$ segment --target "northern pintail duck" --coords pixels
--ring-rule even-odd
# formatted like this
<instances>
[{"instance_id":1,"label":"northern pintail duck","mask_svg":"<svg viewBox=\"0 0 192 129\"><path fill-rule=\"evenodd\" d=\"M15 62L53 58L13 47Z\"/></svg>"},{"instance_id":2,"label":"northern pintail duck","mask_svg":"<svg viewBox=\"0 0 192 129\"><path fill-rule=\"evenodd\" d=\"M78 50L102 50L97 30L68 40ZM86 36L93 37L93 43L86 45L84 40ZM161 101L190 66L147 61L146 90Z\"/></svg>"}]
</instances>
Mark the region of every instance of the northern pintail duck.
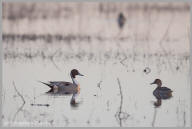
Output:
<instances>
[{"instance_id":1,"label":"northern pintail duck","mask_svg":"<svg viewBox=\"0 0 192 129\"><path fill-rule=\"evenodd\" d=\"M66 94L73 94L71 101L71 104L75 104L76 103L75 100L76 96L79 94L80 90L80 86L76 79L77 74L78 75L81 76L85 76L81 74L80 74L78 70L74 69L72 69L70 75L72 80L72 84L71 82L59 81L49 81L48 83L42 82L40 82L50 87L51 89L46 93L51 93Z\"/></svg>"},{"instance_id":2,"label":"northern pintail duck","mask_svg":"<svg viewBox=\"0 0 192 129\"><path fill-rule=\"evenodd\" d=\"M159 79L155 79L155 80L152 84L151 82L151 86L153 84L157 84L157 88L153 91L153 94L156 98L157 100L158 101L153 104L156 106L160 106L161 104L161 99L168 99L172 97L172 92L174 92L170 89L166 87L162 87L162 81Z\"/></svg>"}]
</instances>

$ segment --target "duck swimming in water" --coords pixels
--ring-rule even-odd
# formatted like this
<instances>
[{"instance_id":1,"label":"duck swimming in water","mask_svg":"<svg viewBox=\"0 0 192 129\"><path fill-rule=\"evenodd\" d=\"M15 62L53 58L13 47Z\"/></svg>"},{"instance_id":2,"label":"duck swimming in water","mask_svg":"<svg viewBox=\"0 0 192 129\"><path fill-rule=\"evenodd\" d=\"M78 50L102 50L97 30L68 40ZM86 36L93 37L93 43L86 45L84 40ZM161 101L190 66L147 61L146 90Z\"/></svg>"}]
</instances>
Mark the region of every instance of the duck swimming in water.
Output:
<instances>
[{"instance_id":1,"label":"duck swimming in water","mask_svg":"<svg viewBox=\"0 0 192 129\"><path fill-rule=\"evenodd\" d=\"M77 74L78 75L81 76L85 76L81 74L80 74L78 70L74 69L72 69L70 75L72 80L72 84L71 82L59 81L49 81L49 83L42 82L40 81L42 83L50 87L51 88L47 93L63 94L73 94L71 101L71 104L75 104L76 103L75 100L76 96L80 93L80 86L76 79Z\"/></svg>"},{"instance_id":2,"label":"duck swimming in water","mask_svg":"<svg viewBox=\"0 0 192 129\"><path fill-rule=\"evenodd\" d=\"M161 100L164 99L168 99L172 97L172 92L174 92L170 89L166 87L162 87L162 81L159 79L155 79L155 80L152 84L151 82L151 86L153 84L157 84L157 88L153 91L153 94L156 98L157 100L158 101L153 104L156 106L160 106L161 104Z\"/></svg>"}]
</instances>

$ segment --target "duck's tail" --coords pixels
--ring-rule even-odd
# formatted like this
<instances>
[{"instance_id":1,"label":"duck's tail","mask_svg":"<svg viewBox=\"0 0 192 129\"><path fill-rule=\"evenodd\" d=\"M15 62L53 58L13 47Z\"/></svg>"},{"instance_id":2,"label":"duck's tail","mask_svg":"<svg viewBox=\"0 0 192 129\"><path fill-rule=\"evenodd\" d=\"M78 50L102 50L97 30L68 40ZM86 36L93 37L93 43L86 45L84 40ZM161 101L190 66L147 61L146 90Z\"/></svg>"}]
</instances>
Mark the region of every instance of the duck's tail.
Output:
<instances>
[{"instance_id":1,"label":"duck's tail","mask_svg":"<svg viewBox=\"0 0 192 129\"><path fill-rule=\"evenodd\" d=\"M39 82L51 88L53 87L49 84L41 81L37 81Z\"/></svg>"}]
</instances>

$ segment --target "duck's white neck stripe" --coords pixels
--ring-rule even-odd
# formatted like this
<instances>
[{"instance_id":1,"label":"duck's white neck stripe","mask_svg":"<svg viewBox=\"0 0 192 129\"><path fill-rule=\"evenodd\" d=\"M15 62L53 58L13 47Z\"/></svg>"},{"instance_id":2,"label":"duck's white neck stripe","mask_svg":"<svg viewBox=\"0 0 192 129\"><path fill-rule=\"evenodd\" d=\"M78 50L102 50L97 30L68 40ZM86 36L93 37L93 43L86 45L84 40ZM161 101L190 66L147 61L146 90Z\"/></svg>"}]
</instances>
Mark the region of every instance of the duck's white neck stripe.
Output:
<instances>
[{"instance_id":1,"label":"duck's white neck stripe","mask_svg":"<svg viewBox=\"0 0 192 129\"><path fill-rule=\"evenodd\" d=\"M72 77L73 85L74 83L77 87L79 84L76 79Z\"/></svg>"}]
</instances>

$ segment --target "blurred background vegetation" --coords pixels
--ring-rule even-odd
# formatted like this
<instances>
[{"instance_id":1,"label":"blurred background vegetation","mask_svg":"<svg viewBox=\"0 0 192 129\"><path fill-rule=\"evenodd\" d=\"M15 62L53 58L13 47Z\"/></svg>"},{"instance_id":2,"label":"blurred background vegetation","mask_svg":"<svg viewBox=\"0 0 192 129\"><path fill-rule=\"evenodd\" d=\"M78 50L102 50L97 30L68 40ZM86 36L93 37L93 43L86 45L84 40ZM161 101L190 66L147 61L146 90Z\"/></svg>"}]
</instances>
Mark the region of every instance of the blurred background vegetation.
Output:
<instances>
[{"instance_id":1,"label":"blurred background vegetation","mask_svg":"<svg viewBox=\"0 0 192 129\"><path fill-rule=\"evenodd\" d=\"M10 2L3 2L3 19L15 20L24 19L26 18L31 20L36 19L40 19L61 18L65 18L72 17L76 15L80 15L82 13L87 12L85 13L90 13L93 15L98 15L98 14L102 15L102 14L110 17L111 15L115 15L121 11L147 11L151 10L160 11L189 11L190 7L191 6L187 3L170 3L166 2L160 3L153 2L149 3L144 3L140 2L140 3L116 2L109 2L111 3L103 2L90 2L86 3L74 2L54 3L48 2L50 3L38 2L24 2L18 3Z\"/></svg>"},{"instance_id":2,"label":"blurred background vegetation","mask_svg":"<svg viewBox=\"0 0 192 129\"><path fill-rule=\"evenodd\" d=\"M5 55L17 55L22 45L17 45L20 43L27 43L30 51L26 51L31 54L35 51L36 46L38 54L40 47L36 44L40 44L43 40L44 44L61 42L63 44L69 44L73 42L80 44L81 42L90 44L109 43L111 47L113 41L116 47L110 49L112 49L120 47L130 49L125 52L138 53L142 52L145 53L155 53L161 51L164 53L167 51L179 53L184 53L188 56L189 48L190 7L190 4L185 2L3 2L3 40L6 44L10 43L12 47L11 49L9 45L4 45ZM118 25L118 16L122 13L125 18L125 24L122 29ZM30 48L29 48L29 42L36 45ZM17 44L14 49L12 44ZM110 47L106 47L104 51L105 51ZM45 49L41 52L46 53ZM56 48L55 51L59 51Z\"/></svg>"}]
</instances>

